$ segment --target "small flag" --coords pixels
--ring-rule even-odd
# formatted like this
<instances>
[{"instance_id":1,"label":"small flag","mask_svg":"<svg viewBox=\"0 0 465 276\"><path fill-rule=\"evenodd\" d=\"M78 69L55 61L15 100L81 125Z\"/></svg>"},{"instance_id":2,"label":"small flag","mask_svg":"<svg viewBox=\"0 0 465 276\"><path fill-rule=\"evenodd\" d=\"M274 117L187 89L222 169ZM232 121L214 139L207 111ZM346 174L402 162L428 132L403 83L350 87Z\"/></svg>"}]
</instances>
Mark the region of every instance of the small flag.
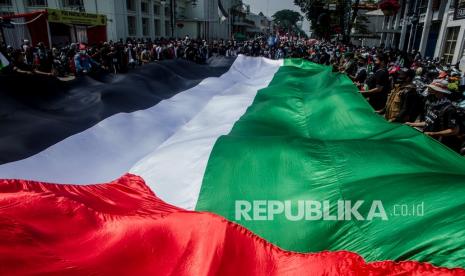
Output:
<instances>
[{"instance_id":1,"label":"small flag","mask_svg":"<svg viewBox=\"0 0 465 276\"><path fill-rule=\"evenodd\" d=\"M0 52L0 70L1 70L6 67L9 66L10 63L6 57Z\"/></svg>"}]
</instances>

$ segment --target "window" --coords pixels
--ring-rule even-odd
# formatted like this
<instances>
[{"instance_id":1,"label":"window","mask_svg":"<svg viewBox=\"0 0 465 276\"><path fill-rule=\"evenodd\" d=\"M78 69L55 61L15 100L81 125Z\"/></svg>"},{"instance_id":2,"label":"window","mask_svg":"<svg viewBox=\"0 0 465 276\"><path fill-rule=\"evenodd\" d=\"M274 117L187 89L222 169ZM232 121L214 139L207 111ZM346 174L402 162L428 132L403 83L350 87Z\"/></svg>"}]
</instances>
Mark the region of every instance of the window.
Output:
<instances>
[{"instance_id":1,"label":"window","mask_svg":"<svg viewBox=\"0 0 465 276\"><path fill-rule=\"evenodd\" d=\"M155 32L155 36L157 37L161 36L161 29L160 20L156 19L154 21Z\"/></svg>"},{"instance_id":2,"label":"window","mask_svg":"<svg viewBox=\"0 0 465 276\"><path fill-rule=\"evenodd\" d=\"M47 0L27 0L26 5L31 7L32 5L32 7L41 6L46 6L48 5Z\"/></svg>"},{"instance_id":3,"label":"window","mask_svg":"<svg viewBox=\"0 0 465 276\"><path fill-rule=\"evenodd\" d=\"M62 0L62 4L64 8L67 8L76 9L80 11L84 11L84 7L83 0Z\"/></svg>"},{"instance_id":4,"label":"window","mask_svg":"<svg viewBox=\"0 0 465 276\"><path fill-rule=\"evenodd\" d=\"M420 3L418 8L419 14L423 14L426 13L428 4L428 0L420 0Z\"/></svg>"},{"instance_id":5,"label":"window","mask_svg":"<svg viewBox=\"0 0 465 276\"><path fill-rule=\"evenodd\" d=\"M452 62L455 50L459 31L460 31L460 27L458 26L456 27L451 27L447 29L446 39L445 41L443 53L444 61L447 64L453 63Z\"/></svg>"},{"instance_id":6,"label":"window","mask_svg":"<svg viewBox=\"0 0 465 276\"><path fill-rule=\"evenodd\" d=\"M441 4L441 0L432 0L432 11L434 12L439 10Z\"/></svg>"},{"instance_id":7,"label":"window","mask_svg":"<svg viewBox=\"0 0 465 276\"><path fill-rule=\"evenodd\" d=\"M451 8L455 9L454 14L454 20L463 19L465 19L465 0L456 0L454 5L451 2Z\"/></svg>"},{"instance_id":8,"label":"window","mask_svg":"<svg viewBox=\"0 0 465 276\"><path fill-rule=\"evenodd\" d=\"M0 0L0 6L12 6L12 1L10 0Z\"/></svg>"},{"instance_id":9,"label":"window","mask_svg":"<svg viewBox=\"0 0 465 276\"><path fill-rule=\"evenodd\" d=\"M126 0L127 10L134 11L136 10L135 3L135 1L133 0Z\"/></svg>"},{"instance_id":10,"label":"window","mask_svg":"<svg viewBox=\"0 0 465 276\"><path fill-rule=\"evenodd\" d=\"M170 8L169 7L165 7L164 11L165 15L165 17L170 15Z\"/></svg>"},{"instance_id":11,"label":"window","mask_svg":"<svg viewBox=\"0 0 465 276\"><path fill-rule=\"evenodd\" d=\"M148 14L149 13L149 9L148 4L147 2L141 2L141 12L145 14Z\"/></svg>"},{"instance_id":12,"label":"window","mask_svg":"<svg viewBox=\"0 0 465 276\"><path fill-rule=\"evenodd\" d=\"M135 36L136 34L136 17L134 16L128 16L128 35L131 36Z\"/></svg>"},{"instance_id":13,"label":"window","mask_svg":"<svg viewBox=\"0 0 465 276\"><path fill-rule=\"evenodd\" d=\"M165 21L165 35L166 37L170 37L171 35L171 25L170 21Z\"/></svg>"},{"instance_id":14,"label":"window","mask_svg":"<svg viewBox=\"0 0 465 276\"><path fill-rule=\"evenodd\" d=\"M148 18L142 18L142 32L143 36L149 36L150 34L149 29L150 31L149 20Z\"/></svg>"},{"instance_id":15,"label":"window","mask_svg":"<svg viewBox=\"0 0 465 276\"><path fill-rule=\"evenodd\" d=\"M154 6L154 15L160 15L160 6L156 4Z\"/></svg>"},{"instance_id":16,"label":"window","mask_svg":"<svg viewBox=\"0 0 465 276\"><path fill-rule=\"evenodd\" d=\"M186 18L186 9L183 7L179 7L178 9L178 13L180 18ZM166 16L171 16L171 14L169 15L167 14Z\"/></svg>"}]
</instances>

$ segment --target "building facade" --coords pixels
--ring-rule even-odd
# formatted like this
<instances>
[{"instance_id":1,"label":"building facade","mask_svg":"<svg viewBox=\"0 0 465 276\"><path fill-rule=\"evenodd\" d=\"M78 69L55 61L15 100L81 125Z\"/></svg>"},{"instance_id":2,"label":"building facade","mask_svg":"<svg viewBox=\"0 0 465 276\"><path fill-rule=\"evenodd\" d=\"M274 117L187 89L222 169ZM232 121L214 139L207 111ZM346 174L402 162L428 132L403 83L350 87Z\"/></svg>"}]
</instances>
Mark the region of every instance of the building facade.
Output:
<instances>
[{"instance_id":1,"label":"building facade","mask_svg":"<svg viewBox=\"0 0 465 276\"><path fill-rule=\"evenodd\" d=\"M243 5L242 0L194 0L175 0L176 12L176 23L175 30L176 36L181 37L188 36L192 38L199 38L208 40L223 39L228 39L232 38L235 32L234 27L238 18L235 16L237 12Z\"/></svg>"},{"instance_id":2,"label":"building facade","mask_svg":"<svg viewBox=\"0 0 465 276\"><path fill-rule=\"evenodd\" d=\"M50 9L62 11L70 11L74 13L76 17L87 14L96 14L106 16L106 36L108 40L113 40L124 39L128 37L153 38L158 37L168 37L172 35L171 29L171 1L155 0L50 0L0 0L0 16L15 14L23 14ZM80 39L71 32L70 37L71 41ZM78 28L83 26L76 24ZM64 30L56 30L61 32Z\"/></svg>"},{"instance_id":3,"label":"building facade","mask_svg":"<svg viewBox=\"0 0 465 276\"><path fill-rule=\"evenodd\" d=\"M246 16L247 20L253 21L253 27L249 27L246 31L249 35L249 36L264 35L268 35L272 33L272 20L271 20L264 15L264 14L260 12L259 14L252 13L248 13Z\"/></svg>"},{"instance_id":4,"label":"building facade","mask_svg":"<svg viewBox=\"0 0 465 276\"><path fill-rule=\"evenodd\" d=\"M0 0L0 16L6 16L14 14L26 14L51 9L55 10L72 12L74 17L88 17L103 14L106 18L106 38L113 41L129 37L146 38L173 37L183 37L200 38L209 40L216 39L228 39L234 36L234 15L236 10L242 8L242 0L116 0ZM64 26L52 26L51 34L58 32L54 39L59 41L67 39L72 42L86 40L81 29L90 27L79 22L69 29L69 36ZM262 28L261 24L258 28Z\"/></svg>"},{"instance_id":5,"label":"building facade","mask_svg":"<svg viewBox=\"0 0 465 276\"><path fill-rule=\"evenodd\" d=\"M419 51L423 57L436 58L440 59L446 64L455 64L464 59L465 35L465 0L400 0L401 8L394 16L384 16L379 44L387 47L396 48L407 51Z\"/></svg>"},{"instance_id":6,"label":"building facade","mask_svg":"<svg viewBox=\"0 0 465 276\"><path fill-rule=\"evenodd\" d=\"M355 25L351 31L351 41L354 45L361 46L370 47L374 47L379 45L380 37L381 32L382 34L382 28L384 16L381 12L374 7L366 5L362 3L358 11L358 18L354 25L360 24L364 24L364 30L360 30L361 28L357 29ZM362 16L366 19L361 23L358 22Z\"/></svg>"}]
</instances>

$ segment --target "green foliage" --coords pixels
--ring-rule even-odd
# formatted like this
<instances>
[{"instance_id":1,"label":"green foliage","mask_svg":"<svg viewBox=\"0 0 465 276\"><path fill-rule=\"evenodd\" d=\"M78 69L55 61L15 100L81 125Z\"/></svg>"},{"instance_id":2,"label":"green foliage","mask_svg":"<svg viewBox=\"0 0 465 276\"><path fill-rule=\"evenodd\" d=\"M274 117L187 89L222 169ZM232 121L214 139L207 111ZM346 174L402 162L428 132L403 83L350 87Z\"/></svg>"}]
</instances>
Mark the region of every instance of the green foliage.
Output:
<instances>
[{"instance_id":1,"label":"green foliage","mask_svg":"<svg viewBox=\"0 0 465 276\"><path fill-rule=\"evenodd\" d=\"M458 86L458 82L452 82L448 84L448 89L452 92L457 92L459 87Z\"/></svg>"},{"instance_id":2,"label":"green foliage","mask_svg":"<svg viewBox=\"0 0 465 276\"><path fill-rule=\"evenodd\" d=\"M337 0L333 1L325 0L294 0L294 4L300 7L303 13L305 13L306 18L312 23L312 29L317 37L329 39L330 35L335 33L336 28L342 31L344 36L344 40L348 41L350 39L349 35L353 26L358 33L369 34L367 26L368 18L361 18L359 21L358 6L361 0L352 0L348 2L344 0ZM336 4L336 10L328 10L328 4ZM373 2L376 0L368 0Z\"/></svg>"},{"instance_id":3,"label":"green foliage","mask_svg":"<svg viewBox=\"0 0 465 276\"><path fill-rule=\"evenodd\" d=\"M333 34L330 23L335 16L335 12L330 12L324 8L330 2L327 0L294 0L294 4L300 7L301 11L304 13L306 18L311 22L311 26L313 31L317 37L324 38L329 38L330 34Z\"/></svg>"},{"instance_id":4,"label":"green foliage","mask_svg":"<svg viewBox=\"0 0 465 276\"><path fill-rule=\"evenodd\" d=\"M277 12L272 16L273 20L277 27L278 27L285 30L292 31L296 29L297 27L297 22L298 22L304 19L303 18L299 12L294 11L286 9L287 10L281 10Z\"/></svg>"},{"instance_id":5,"label":"green foliage","mask_svg":"<svg viewBox=\"0 0 465 276\"><path fill-rule=\"evenodd\" d=\"M369 21L368 17L365 15L358 15L355 22L353 27L354 27L356 33L361 34L371 34L371 33L368 29L367 25Z\"/></svg>"}]
</instances>

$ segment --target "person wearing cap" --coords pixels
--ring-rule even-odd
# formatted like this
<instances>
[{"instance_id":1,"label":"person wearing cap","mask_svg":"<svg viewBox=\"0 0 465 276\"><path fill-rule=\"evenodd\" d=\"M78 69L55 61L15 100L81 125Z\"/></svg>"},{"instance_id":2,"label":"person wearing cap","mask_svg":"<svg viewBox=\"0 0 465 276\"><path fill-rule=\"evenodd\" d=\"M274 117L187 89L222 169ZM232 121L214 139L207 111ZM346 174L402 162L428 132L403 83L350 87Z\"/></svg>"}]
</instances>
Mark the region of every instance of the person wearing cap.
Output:
<instances>
[{"instance_id":1,"label":"person wearing cap","mask_svg":"<svg viewBox=\"0 0 465 276\"><path fill-rule=\"evenodd\" d=\"M416 92L416 88L412 83L415 73L412 69L402 68L398 73L394 87L389 94L385 110L385 118L390 122L400 122L398 123L413 122L417 118L420 112L420 100Z\"/></svg>"},{"instance_id":2,"label":"person wearing cap","mask_svg":"<svg viewBox=\"0 0 465 276\"><path fill-rule=\"evenodd\" d=\"M90 72L94 65L95 66L101 66L96 62L87 54L86 47L84 44L80 44L79 48L79 52L74 56L74 62L77 74L85 74L89 72Z\"/></svg>"},{"instance_id":3,"label":"person wearing cap","mask_svg":"<svg viewBox=\"0 0 465 276\"><path fill-rule=\"evenodd\" d=\"M447 146L454 150L458 151L460 150L461 142L457 135L458 135L460 130L459 127L457 111L448 96L452 93L448 89L448 81L446 80L436 79L428 87L428 93L434 96L433 99L426 102L426 107L425 122L405 123L408 125L413 127L422 128L424 133L440 141Z\"/></svg>"}]
</instances>

